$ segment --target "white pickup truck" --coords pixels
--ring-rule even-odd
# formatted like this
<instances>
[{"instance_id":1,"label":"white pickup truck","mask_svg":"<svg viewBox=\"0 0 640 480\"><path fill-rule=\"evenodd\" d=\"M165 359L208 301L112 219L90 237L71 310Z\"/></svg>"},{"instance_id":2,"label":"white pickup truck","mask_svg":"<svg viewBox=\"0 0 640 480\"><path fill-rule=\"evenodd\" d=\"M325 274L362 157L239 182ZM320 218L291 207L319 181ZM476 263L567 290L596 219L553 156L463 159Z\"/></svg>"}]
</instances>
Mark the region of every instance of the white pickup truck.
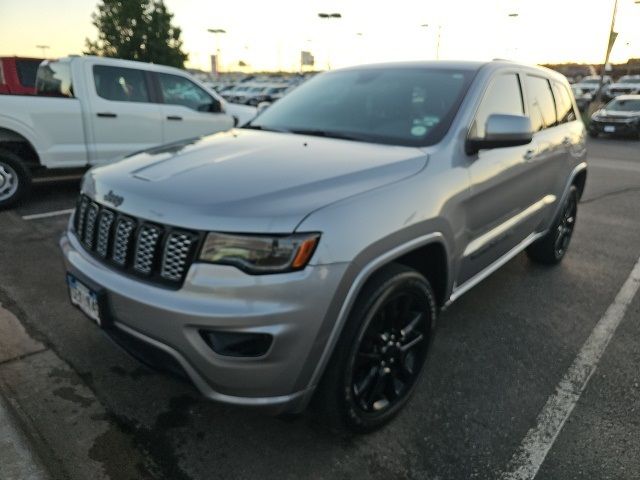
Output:
<instances>
[{"instance_id":1,"label":"white pickup truck","mask_svg":"<svg viewBox=\"0 0 640 480\"><path fill-rule=\"evenodd\" d=\"M53 61L45 61L39 66L36 83L37 96L0 96L0 209L11 207L28 194L33 178L95 165L119 159L130 153L166 143L209 134L230 129L237 123L244 123L255 115L255 108L229 104L217 94L186 72L175 68L131 61L87 56L72 56Z\"/></svg>"}]
</instances>

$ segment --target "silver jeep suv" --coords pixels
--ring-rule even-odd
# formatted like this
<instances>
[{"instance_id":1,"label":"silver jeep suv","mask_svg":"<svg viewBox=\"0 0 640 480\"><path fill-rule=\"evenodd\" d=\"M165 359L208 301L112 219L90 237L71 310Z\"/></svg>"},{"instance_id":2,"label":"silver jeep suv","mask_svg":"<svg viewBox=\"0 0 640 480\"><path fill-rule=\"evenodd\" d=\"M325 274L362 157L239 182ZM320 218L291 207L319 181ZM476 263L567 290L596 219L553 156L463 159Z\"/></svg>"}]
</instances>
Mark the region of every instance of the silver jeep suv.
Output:
<instances>
[{"instance_id":1,"label":"silver jeep suv","mask_svg":"<svg viewBox=\"0 0 640 480\"><path fill-rule=\"evenodd\" d=\"M366 432L383 425L406 404L421 375L439 311L523 250L536 262L555 265L564 257L575 225L577 205L586 181L585 130L566 79L549 70L499 60L487 63L459 62L396 63L343 69L319 75L271 106L243 128L137 153L117 163L92 169L85 176L75 215L60 243L64 255L71 300L136 357L185 374L206 397L231 404L267 407L278 414L302 412L312 398L335 425Z\"/></svg>"}]
</instances>

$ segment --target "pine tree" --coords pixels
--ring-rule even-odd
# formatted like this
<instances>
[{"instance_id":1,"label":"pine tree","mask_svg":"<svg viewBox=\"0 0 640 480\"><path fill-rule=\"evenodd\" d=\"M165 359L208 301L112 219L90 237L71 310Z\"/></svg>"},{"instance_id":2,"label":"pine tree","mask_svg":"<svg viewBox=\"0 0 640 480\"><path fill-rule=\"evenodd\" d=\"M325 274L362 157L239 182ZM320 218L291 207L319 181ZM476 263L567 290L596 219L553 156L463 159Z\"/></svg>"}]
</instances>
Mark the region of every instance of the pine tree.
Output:
<instances>
[{"instance_id":1,"label":"pine tree","mask_svg":"<svg viewBox=\"0 0 640 480\"><path fill-rule=\"evenodd\" d=\"M92 22L98 31L98 38L94 41L86 39L86 54L141 61L173 66L182 68L188 56L182 50L181 29L171 24L173 16L161 0L103 0L97 6L97 11L92 14Z\"/></svg>"}]
</instances>

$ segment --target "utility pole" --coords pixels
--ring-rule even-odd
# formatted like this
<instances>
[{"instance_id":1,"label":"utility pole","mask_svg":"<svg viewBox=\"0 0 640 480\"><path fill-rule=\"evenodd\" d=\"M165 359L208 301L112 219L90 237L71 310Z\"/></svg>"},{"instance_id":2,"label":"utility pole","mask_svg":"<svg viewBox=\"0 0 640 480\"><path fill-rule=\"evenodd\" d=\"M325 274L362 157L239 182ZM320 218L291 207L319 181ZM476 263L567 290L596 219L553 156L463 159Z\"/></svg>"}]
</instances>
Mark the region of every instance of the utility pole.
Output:
<instances>
[{"instance_id":1,"label":"utility pole","mask_svg":"<svg viewBox=\"0 0 640 480\"><path fill-rule=\"evenodd\" d=\"M598 106L602 99L602 91L603 89L606 71L606 66L608 65L609 61L610 54L616 39L617 34L614 30L618 4L618 0L614 0L614 4L612 16L607 47L606 51L604 64L602 69L600 81L598 90L595 97L592 101L591 105Z\"/></svg>"},{"instance_id":2,"label":"utility pole","mask_svg":"<svg viewBox=\"0 0 640 480\"><path fill-rule=\"evenodd\" d=\"M341 13L327 13L321 12L317 14L319 18L327 20L336 19L336 20L342 18L342 17ZM331 48L329 45L329 49L327 55L327 70L331 70L331 63L330 59L331 55ZM331 40L333 40L333 34L332 36Z\"/></svg>"},{"instance_id":3,"label":"utility pole","mask_svg":"<svg viewBox=\"0 0 640 480\"><path fill-rule=\"evenodd\" d=\"M46 50L47 50L51 47L48 45L36 45L36 48L41 49L42 53L42 58L45 59L47 58L46 54Z\"/></svg>"}]
</instances>

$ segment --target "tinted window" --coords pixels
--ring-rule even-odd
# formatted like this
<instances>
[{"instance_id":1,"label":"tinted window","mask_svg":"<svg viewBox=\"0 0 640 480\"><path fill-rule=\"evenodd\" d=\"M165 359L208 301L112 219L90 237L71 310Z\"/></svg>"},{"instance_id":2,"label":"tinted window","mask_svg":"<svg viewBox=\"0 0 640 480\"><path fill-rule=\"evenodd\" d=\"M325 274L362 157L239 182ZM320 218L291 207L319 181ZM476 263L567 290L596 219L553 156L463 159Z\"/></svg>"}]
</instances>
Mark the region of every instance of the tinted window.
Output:
<instances>
[{"instance_id":1,"label":"tinted window","mask_svg":"<svg viewBox=\"0 0 640 480\"><path fill-rule=\"evenodd\" d=\"M67 97L73 97L73 89L72 85L70 67L68 63L43 61L37 71L36 84L37 94L44 96Z\"/></svg>"},{"instance_id":2,"label":"tinted window","mask_svg":"<svg viewBox=\"0 0 640 480\"><path fill-rule=\"evenodd\" d=\"M556 108L558 120L558 123L564 123L576 120L577 117L573 108L572 100L568 90L565 86L557 82L553 82L553 91L556 104Z\"/></svg>"},{"instance_id":3,"label":"tinted window","mask_svg":"<svg viewBox=\"0 0 640 480\"><path fill-rule=\"evenodd\" d=\"M549 83L547 79L540 77L526 75L526 83L528 102L529 115L531 119L533 130L535 132L554 126L556 123L556 114L554 102Z\"/></svg>"},{"instance_id":4,"label":"tinted window","mask_svg":"<svg viewBox=\"0 0 640 480\"><path fill-rule=\"evenodd\" d=\"M36 79L38 68L41 62L40 60L16 60L16 66L17 72L20 84L25 87L29 87L31 88L35 87Z\"/></svg>"},{"instance_id":5,"label":"tinted window","mask_svg":"<svg viewBox=\"0 0 640 480\"><path fill-rule=\"evenodd\" d=\"M484 138L487 118L492 114L524 115L521 88L517 74L504 74L494 78L480 105L470 132L470 137L475 138Z\"/></svg>"},{"instance_id":6,"label":"tinted window","mask_svg":"<svg viewBox=\"0 0 640 480\"><path fill-rule=\"evenodd\" d=\"M136 69L106 66L102 65L95 65L93 68L94 80L96 91L99 96L105 99L113 101L140 102L149 102L150 100L144 72Z\"/></svg>"},{"instance_id":7,"label":"tinted window","mask_svg":"<svg viewBox=\"0 0 640 480\"><path fill-rule=\"evenodd\" d=\"M419 68L372 68L337 71L318 75L293 91L267 109L251 123L248 127L280 130L332 137L340 137L360 141L405 145L429 145L438 142L448 129L474 73L468 70L454 70Z\"/></svg>"},{"instance_id":8,"label":"tinted window","mask_svg":"<svg viewBox=\"0 0 640 480\"><path fill-rule=\"evenodd\" d=\"M158 75L164 100L164 103L184 106L195 110L204 111L219 111L219 103L205 91L190 80L180 76L162 73Z\"/></svg>"}]
</instances>

